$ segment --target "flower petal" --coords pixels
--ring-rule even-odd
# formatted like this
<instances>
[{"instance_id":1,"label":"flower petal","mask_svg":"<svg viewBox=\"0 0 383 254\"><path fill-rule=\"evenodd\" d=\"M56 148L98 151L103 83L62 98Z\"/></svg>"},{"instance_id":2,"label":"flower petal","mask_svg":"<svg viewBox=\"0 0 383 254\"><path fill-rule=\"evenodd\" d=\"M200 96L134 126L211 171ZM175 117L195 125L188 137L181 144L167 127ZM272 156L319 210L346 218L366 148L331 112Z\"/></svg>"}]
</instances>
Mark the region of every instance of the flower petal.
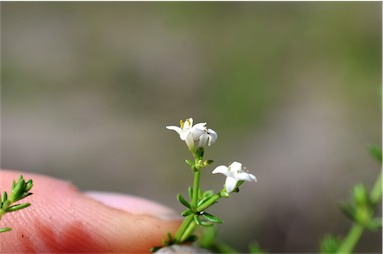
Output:
<instances>
[{"instance_id":1,"label":"flower petal","mask_svg":"<svg viewBox=\"0 0 383 254\"><path fill-rule=\"evenodd\" d=\"M228 176L229 172L229 171L228 167L224 166L225 165L221 165L217 167L212 171L213 174L220 173L225 175Z\"/></svg>"},{"instance_id":2,"label":"flower petal","mask_svg":"<svg viewBox=\"0 0 383 254\"><path fill-rule=\"evenodd\" d=\"M199 147L205 147L209 140L209 135L205 133L203 134L199 137Z\"/></svg>"},{"instance_id":3,"label":"flower petal","mask_svg":"<svg viewBox=\"0 0 383 254\"><path fill-rule=\"evenodd\" d=\"M202 129L202 130L206 129L205 126L207 123L198 123L194 125L193 128Z\"/></svg>"},{"instance_id":4,"label":"flower petal","mask_svg":"<svg viewBox=\"0 0 383 254\"><path fill-rule=\"evenodd\" d=\"M197 141L198 141L201 136L205 134L205 131L202 129L197 128L193 128L191 132L194 140Z\"/></svg>"},{"instance_id":5,"label":"flower petal","mask_svg":"<svg viewBox=\"0 0 383 254\"><path fill-rule=\"evenodd\" d=\"M183 122L183 126L181 127L185 130L186 129L190 129L193 125L193 119L191 118L189 118L184 121L186 122Z\"/></svg>"},{"instance_id":6,"label":"flower petal","mask_svg":"<svg viewBox=\"0 0 383 254\"><path fill-rule=\"evenodd\" d=\"M186 131L182 131L180 134L179 132L181 140L186 140L188 136L192 136L188 134L190 134L190 132Z\"/></svg>"},{"instance_id":7,"label":"flower petal","mask_svg":"<svg viewBox=\"0 0 383 254\"><path fill-rule=\"evenodd\" d=\"M166 126L167 129L176 131L177 133L181 135L181 132L182 134L183 130L177 126Z\"/></svg>"},{"instance_id":8,"label":"flower petal","mask_svg":"<svg viewBox=\"0 0 383 254\"><path fill-rule=\"evenodd\" d=\"M194 150L194 141L192 137L191 133L187 133L187 134L184 140L185 140L187 147L188 145L189 150ZM182 137L181 138L182 140Z\"/></svg>"},{"instance_id":9,"label":"flower petal","mask_svg":"<svg viewBox=\"0 0 383 254\"><path fill-rule=\"evenodd\" d=\"M238 180L242 180L252 182L252 181L257 182L257 180L255 176L251 174L247 173L243 173L245 172L236 174L235 178Z\"/></svg>"},{"instance_id":10,"label":"flower petal","mask_svg":"<svg viewBox=\"0 0 383 254\"><path fill-rule=\"evenodd\" d=\"M227 177L226 180L225 184L226 188L226 192L229 193L233 191L236 187L238 181L235 179L231 177Z\"/></svg>"},{"instance_id":11,"label":"flower petal","mask_svg":"<svg viewBox=\"0 0 383 254\"><path fill-rule=\"evenodd\" d=\"M244 171L242 169L242 164L238 162L234 161L229 167L230 167L230 171L235 172L240 172Z\"/></svg>"},{"instance_id":12,"label":"flower petal","mask_svg":"<svg viewBox=\"0 0 383 254\"><path fill-rule=\"evenodd\" d=\"M217 134L214 130L210 129L208 129L209 140L208 145L209 146L210 146L216 142L217 138Z\"/></svg>"}]
</instances>

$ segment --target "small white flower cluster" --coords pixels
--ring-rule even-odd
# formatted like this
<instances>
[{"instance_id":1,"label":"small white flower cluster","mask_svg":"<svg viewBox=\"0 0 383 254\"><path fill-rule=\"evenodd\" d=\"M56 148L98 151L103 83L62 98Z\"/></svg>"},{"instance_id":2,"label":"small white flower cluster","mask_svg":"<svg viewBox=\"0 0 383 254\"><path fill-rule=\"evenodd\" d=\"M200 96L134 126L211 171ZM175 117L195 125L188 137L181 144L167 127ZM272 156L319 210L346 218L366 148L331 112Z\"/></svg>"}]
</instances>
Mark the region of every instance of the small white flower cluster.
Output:
<instances>
[{"instance_id":1,"label":"small white flower cluster","mask_svg":"<svg viewBox=\"0 0 383 254\"><path fill-rule=\"evenodd\" d=\"M193 126L193 119L189 118L184 121L186 122L180 121L180 127L176 126L166 126L167 129L173 130L177 132L180 136L181 140L185 141L189 149L189 150L193 151L200 147L205 147L206 145L210 146L217 141L217 133L213 130L206 127L206 123L198 123Z\"/></svg>"},{"instance_id":2,"label":"small white flower cluster","mask_svg":"<svg viewBox=\"0 0 383 254\"><path fill-rule=\"evenodd\" d=\"M200 147L210 146L217 141L217 134L214 130L206 128L206 123L198 123L193 126L193 119L189 118L184 121L186 122L180 121L180 127L174 126L166 126L167 129L176 131L180 136L181 140L185 141L190 151L194 153L196 148L197 149ZM225 188L227 193L233 192L236 188L239 181L257 182L256 177L243 168L241 163L234 161L229 167L222 165L215 168L212 173L214 174L219 173L226 175Z\"/></svg>"}]
</instances>

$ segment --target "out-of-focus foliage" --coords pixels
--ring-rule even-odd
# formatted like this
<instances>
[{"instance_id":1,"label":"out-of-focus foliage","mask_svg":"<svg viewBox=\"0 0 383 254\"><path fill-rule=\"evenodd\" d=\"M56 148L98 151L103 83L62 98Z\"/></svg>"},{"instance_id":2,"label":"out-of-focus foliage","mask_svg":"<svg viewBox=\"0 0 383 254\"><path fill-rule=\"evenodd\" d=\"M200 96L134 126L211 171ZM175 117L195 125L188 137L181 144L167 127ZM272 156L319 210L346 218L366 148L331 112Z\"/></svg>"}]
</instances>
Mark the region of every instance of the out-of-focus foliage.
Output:
<instances>
[{"instance_id":1,"label":"out-of-focus foliage","mask_svg":"<svg viewBox=\"0 0 383 254\"><path fill-rule=\"evenodd\" d=\"M377 174L378 165L366 154L366 145L381 142L381 2L371 2L107 2L2 2L1 7L1 49L2 167L38 172L71 180L81 188L125 192L147 197L181 210L174 196L189 186L191 177L188 167L179 167L188 156L187 148L181 150L178 138L165 129L165 125L177 125L179 120L192 117L198 122L206 122L219 133L215 147L206 150L207 156L215 161L213 166L230 163L228 156L244 163L258 177L258 184L248 187L228 204L218 203L211 212L226 221L219 228L219 238L243 252L253 239L270 252L312 252L325 232L341 235L351 225L338 213L337 202L347 196L350 188L358 181L370 187ZM381 252L381 242L379 234L365 234L356 252ZM210 174L212 169L207 167L205 173L210 187L221 188L222 182ZM90 174L95 180L87 181Z\"/></svg>"}]
</instances>

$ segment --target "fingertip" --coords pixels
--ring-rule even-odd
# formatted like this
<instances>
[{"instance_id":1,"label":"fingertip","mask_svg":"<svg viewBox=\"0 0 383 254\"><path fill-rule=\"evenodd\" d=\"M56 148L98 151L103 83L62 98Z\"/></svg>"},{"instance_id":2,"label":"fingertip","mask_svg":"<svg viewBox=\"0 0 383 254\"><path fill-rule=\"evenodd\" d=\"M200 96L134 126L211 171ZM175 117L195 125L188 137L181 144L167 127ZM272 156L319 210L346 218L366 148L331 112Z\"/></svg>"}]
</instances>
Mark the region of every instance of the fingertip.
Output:
<instances>
[{"instance_id":1,"label":"fingertip","mask_svg":"<svg viewBox=\"0 0 383 254\"><path fill-rule=\"evenodd\" d=\"M34 183L32 190L33 195L26 198L25 202L30 202L32 206L14 213L4 215L1 220L1 227L8 226L12 227L12 232L2 233L0 243L2 252L7 253L48 252L46 253L65 252L69 253L78 252L118 252L122 253L137 252L148 252L151 247L161 244L161 240L166 237L167 232L175 233L180 224L180 220L163 220L175 216L172 210L156 203L135 197L116 194L95 192L85 195L77 190L73 185L67 182L40 175L14 171L1 171L0 186L1 190L9 190L12 179L16 179L22 173L25 179L32 178Z\"/></svg>"},{"instance_id":2,"label":"fingertip","mask_svg":"<svg viewBox=\"0 0 383 254\"><path fill-rule=\"evenodd\" d=\"M156 202L130 195L108 192L88 191L83 194L93 199L98 201L107 206L125 211L130 213L137 214L143 214L152 215L157 217L163 220L179 220L182 218L174 212L175 211L163 205Z\"/></svg>"}]
</instances>

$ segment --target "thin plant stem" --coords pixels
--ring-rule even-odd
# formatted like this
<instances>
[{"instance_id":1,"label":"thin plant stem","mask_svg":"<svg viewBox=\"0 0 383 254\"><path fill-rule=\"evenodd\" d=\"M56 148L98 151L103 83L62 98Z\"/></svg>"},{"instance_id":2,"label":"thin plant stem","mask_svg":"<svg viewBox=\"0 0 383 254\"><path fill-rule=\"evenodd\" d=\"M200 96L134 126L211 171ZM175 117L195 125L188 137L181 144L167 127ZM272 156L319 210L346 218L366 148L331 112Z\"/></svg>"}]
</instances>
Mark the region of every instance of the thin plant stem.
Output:
<instances>
[{"instance_id":1,"label":"thin plant stem","mask_svg":"<svg viewBox=\"0 0 383 254\"><path fill-rule=\"evenodd\" d=\"M184 234L186 230L189 226L194 220L194 214L190 214L192 215L187 216L181 225L177 232L175 236L175 241L179 243L182 243L181 239Z\"/></svg>"},{"instance_id":2,"label":"thin plant stem","mask_svg":"<svg viewBox=\"0 0 383 254\"><path fill-rule=\"evenodd\" d=\"M187 228L185 229L184 233L181 237L180 241L181 243L185 241L193 231L195 229L196 225L195 220L194 222L194 217L193 215L192 220L189 224Z\"/></svg>"},{"instance_id":3,"label":"thin plant stem","mask_svg":"<svg viewBox=\"0 0 383 254\"><path fill-rule=\"evenodd\" d=\"M199 192L200 174L200 170L199 170L194 173L193 194L191 205L192 208L195 209L197 208Z\"/></svg>"},{"instance_id":4,"label":"thin plant stem","mask_svg":"<svg viewBox=\"0 0 383 254\"><path fill-rule=\"evenodd\" d=\"M216 201L222 197L221 194L221 192L218 193L210 198L210 199L205 202L197 208L197 212L201 212L203 211L215 203L216 203Z\"/></svg>"},{"instance_id":5,"label":"thin plant stem","mask_svg":"<svg viewBox=\"0 0 383 254\"><path fill-rule=\"evenodd\" d=\"M177 232L175 238L176 242L177 242L181 243L187 239L194 229L196 225L194 221L194 213L186 217L184 221ZM198 169L195 173L194 171L193 193L191 203L192 210L197 208L198 200L199 189L200 177L200 172Z\"/></svg>"},{"instance_id":6,"label":"thin plant stem","mask_svg":"<svg viewBox=\"0 0 383 254\"><path fill-rule=\"evenodd\" d=\"M354 224L352 227L349 231L346 237L343 241L338 251L338 253L351 253L358 241L362 234L363 234L364 228L361 224L355 223Z\"/></svg>"}]
</instances>

